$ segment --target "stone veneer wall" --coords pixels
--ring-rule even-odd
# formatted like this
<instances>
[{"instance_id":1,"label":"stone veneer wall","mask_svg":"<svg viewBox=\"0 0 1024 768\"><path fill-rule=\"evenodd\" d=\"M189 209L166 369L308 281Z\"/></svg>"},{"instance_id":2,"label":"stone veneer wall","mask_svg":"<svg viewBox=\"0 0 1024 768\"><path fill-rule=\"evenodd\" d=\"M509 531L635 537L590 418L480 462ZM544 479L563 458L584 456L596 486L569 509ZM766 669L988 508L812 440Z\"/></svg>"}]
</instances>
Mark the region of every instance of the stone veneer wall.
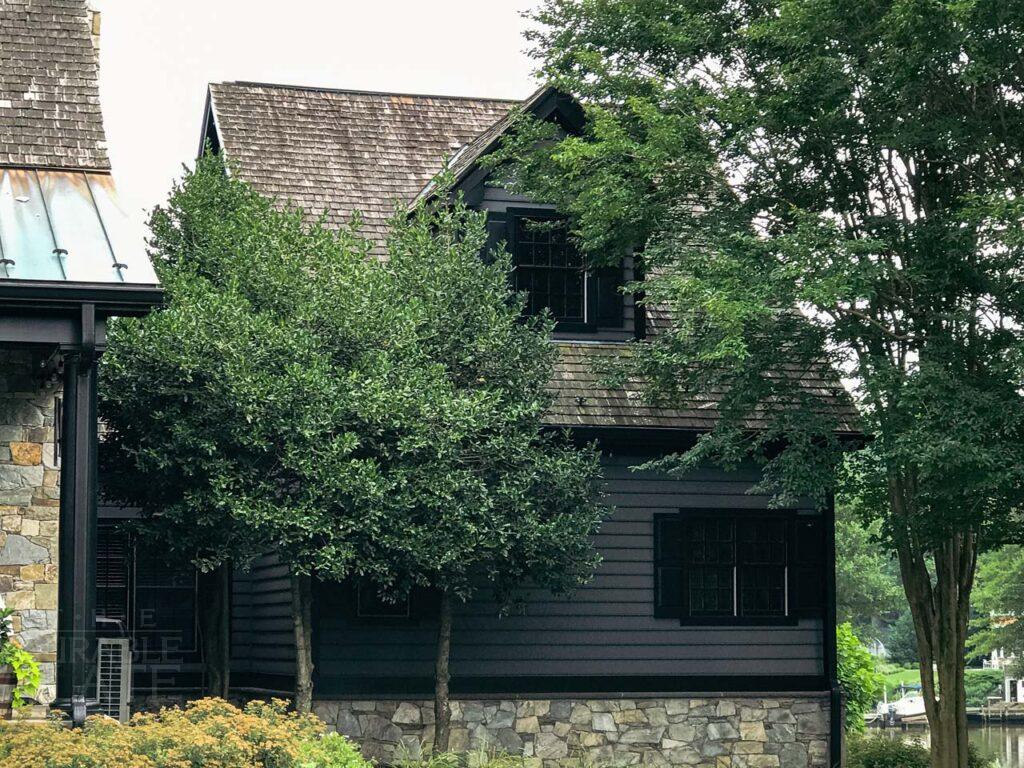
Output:
<instances>
[{"instance_id":1,"label":"stone veneer wall","mask_svg":"<svg viewBox=\"0 0 1024 768\"><path fill-rule=\"evenodd\" d=\"M54 442L54 407L59 388L42 386L39 355L24 351L0 350L0 596L4 605L17 611L13 618L15 637L40 661L42 681L39 699L46 704L54 698L57 646L57 572L59 497L59 471L55 465Z\"/></svg>"},{"instance_id":2,"label":"stone veneer wall","mask_svg":"<svg viewBox=\"0 0 1024 768\"><path fill-rule=\"evenodd\" d=\"M453 751L493 749L526 756L528 765L551 768L584 756L600 766L696 766L700 768L808 768L828 765L829 703L826 697L803 696L762 698L731 696L710 698L575 699L559 700L454 700L450 746ZM360 743L365 755L387 762L401 755L416 756L433 740L433 710L431 701L343 701L316 701L314 710L330 727Z\"/></svg>"}]
</instances>

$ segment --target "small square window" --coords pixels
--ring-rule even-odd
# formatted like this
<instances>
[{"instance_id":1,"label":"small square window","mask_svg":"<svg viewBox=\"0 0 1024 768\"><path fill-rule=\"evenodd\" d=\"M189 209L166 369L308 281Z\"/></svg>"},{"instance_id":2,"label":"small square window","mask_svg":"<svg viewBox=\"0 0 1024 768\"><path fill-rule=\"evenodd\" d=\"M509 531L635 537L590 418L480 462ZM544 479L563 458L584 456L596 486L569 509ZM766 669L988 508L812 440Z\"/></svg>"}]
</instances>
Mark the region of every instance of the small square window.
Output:
<instances>
[{"instance_id":1,"label":"small square window","mask_svg":"<svg viewBox=\"0 0 1024 768\"><path fill-rule=\"evenodd\" d=\"M357 587L356 594L356 614L357 618L374 619L406 619L411 617L411 605L408 597L394 602L384 600L373 585L367 582L360 582Z\"/></svg>"}]
</instances>

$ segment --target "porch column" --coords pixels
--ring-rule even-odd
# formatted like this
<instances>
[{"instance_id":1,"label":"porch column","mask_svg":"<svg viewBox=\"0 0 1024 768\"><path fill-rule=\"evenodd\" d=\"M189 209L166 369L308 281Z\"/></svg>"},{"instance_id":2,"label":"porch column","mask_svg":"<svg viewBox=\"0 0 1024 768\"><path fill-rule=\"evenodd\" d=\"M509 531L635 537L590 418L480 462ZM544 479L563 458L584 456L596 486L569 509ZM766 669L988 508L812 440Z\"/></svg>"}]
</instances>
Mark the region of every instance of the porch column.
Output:
<instances>
[{"instance_id":1,"label":"porch column","mask_svg":"<svg viewBox=\"0 0 1024 768\"><path fill-rule=\"evenodd\" d=\"M95 677L95 550L97 510L97 420L96 394L97 376L94 308L87 304L82 311L82 346L66 355L64 363L64 405L61 482L58 630L59 634L58 695L62 705L68 709L75 724L84 723L88 699L92 696Z\"/></svg>"}]
</instances>

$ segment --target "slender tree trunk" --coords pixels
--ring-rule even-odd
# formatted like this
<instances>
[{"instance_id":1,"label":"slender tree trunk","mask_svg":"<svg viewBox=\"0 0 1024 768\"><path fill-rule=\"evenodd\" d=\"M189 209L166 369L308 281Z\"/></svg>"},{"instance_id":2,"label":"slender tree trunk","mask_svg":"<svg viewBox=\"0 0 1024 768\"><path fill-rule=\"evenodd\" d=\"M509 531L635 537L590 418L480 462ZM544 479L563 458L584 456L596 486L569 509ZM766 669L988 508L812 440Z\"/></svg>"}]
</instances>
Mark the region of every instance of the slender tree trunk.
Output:
<instances>
[{"instance_id":1,"label":"slender tree trunk","mask_svg":"<svg viewBox=\"0 0 1024 768\"><path fill-rule=\"evenodd\" d=\"M296 651L296 674L295 707L299 713L309 713L312 708L312 678L313 670L312 655L311 580L308 575L293 575L291 579L292 609L293 627Z\"/></svg>"},{"instance_id":2,"label":"slender tree trunk","mask_svg":"<svg viewBox=\"0 0 1024 768\"><path fill-rule=\"evenodd\" d=\"M435 724L434 755L448 751L449 747L451 710L449 696L449 666L451 643L453 609L451 596L446 590L441 593L435 667L435 697L434 704Z\"/></svg>"},{"instance_id":3,"label":"slender tree trunk","mask_svg":"<svg viewBox=\"0 0 1024 768\"><path fill-rule=\"evenodd\" d=\"M207 696L227 698L230 690L230 620L231 602L230 598L231 564L226 562L212 571L200 574L199 579L200 604L199 609L200 639L203 656Z\"/></svg>"},{"instance_id":4,"label":"slender tree trunk","mask_svg":"<svg viewBox=\"0 0 1024 768\"><path fill-rule=\"evenodd\" d=\"M896 541L902 579L915 627L923 696L931 734L931 763L934 768L967 768L968 744L964 680L965 654L970 597L977 561L977 536L971 531L954 533L928 551L923 547L913 528L914 477L890 479L890 498L894 521L898 526ZM935 572L934 583L927 567L927 557L931 554Z\"/></svg>"}]
</instances>

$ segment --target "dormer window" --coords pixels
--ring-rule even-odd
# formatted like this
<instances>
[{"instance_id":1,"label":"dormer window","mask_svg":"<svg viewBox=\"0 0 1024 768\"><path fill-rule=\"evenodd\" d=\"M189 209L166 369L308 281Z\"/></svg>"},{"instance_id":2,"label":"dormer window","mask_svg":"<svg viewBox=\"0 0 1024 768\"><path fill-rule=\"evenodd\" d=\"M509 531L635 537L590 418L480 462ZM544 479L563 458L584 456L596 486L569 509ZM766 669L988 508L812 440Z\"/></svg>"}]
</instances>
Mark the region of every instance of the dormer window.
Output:
<instances>
[{"instance_id":1,"label":"dormer window","mask_svg":"<svg viewBox=\"0 0 1024 768\"><path fill-rule=\"evenodd\" d=\"M556 322L556 331L572 331L593 332L599 327L612 328L622 327L623 303L619 289L622 284L622 267L588 270L584 256L578 251L569 235L567 219L548 209L512 209L508 210L509 244L513 259L515 289L527 293L526 314L539 314L547 308Z\"/></svg>"},{"instance_id":2,"label":"dormer window","mask_svg":"<svg viewBox=\"0 0 1024 768\"><path fill-rule=\"evenodd\" d=\"M586 272L582 256L568 237L567 221L549 212L514 213L511 218L512 230L511 242L514 266L515 289L528 293L526 312L532 316L548 309L560 327L569 325L580 326L587 324L587 297Z\"/></svg>"}]
</instances>

